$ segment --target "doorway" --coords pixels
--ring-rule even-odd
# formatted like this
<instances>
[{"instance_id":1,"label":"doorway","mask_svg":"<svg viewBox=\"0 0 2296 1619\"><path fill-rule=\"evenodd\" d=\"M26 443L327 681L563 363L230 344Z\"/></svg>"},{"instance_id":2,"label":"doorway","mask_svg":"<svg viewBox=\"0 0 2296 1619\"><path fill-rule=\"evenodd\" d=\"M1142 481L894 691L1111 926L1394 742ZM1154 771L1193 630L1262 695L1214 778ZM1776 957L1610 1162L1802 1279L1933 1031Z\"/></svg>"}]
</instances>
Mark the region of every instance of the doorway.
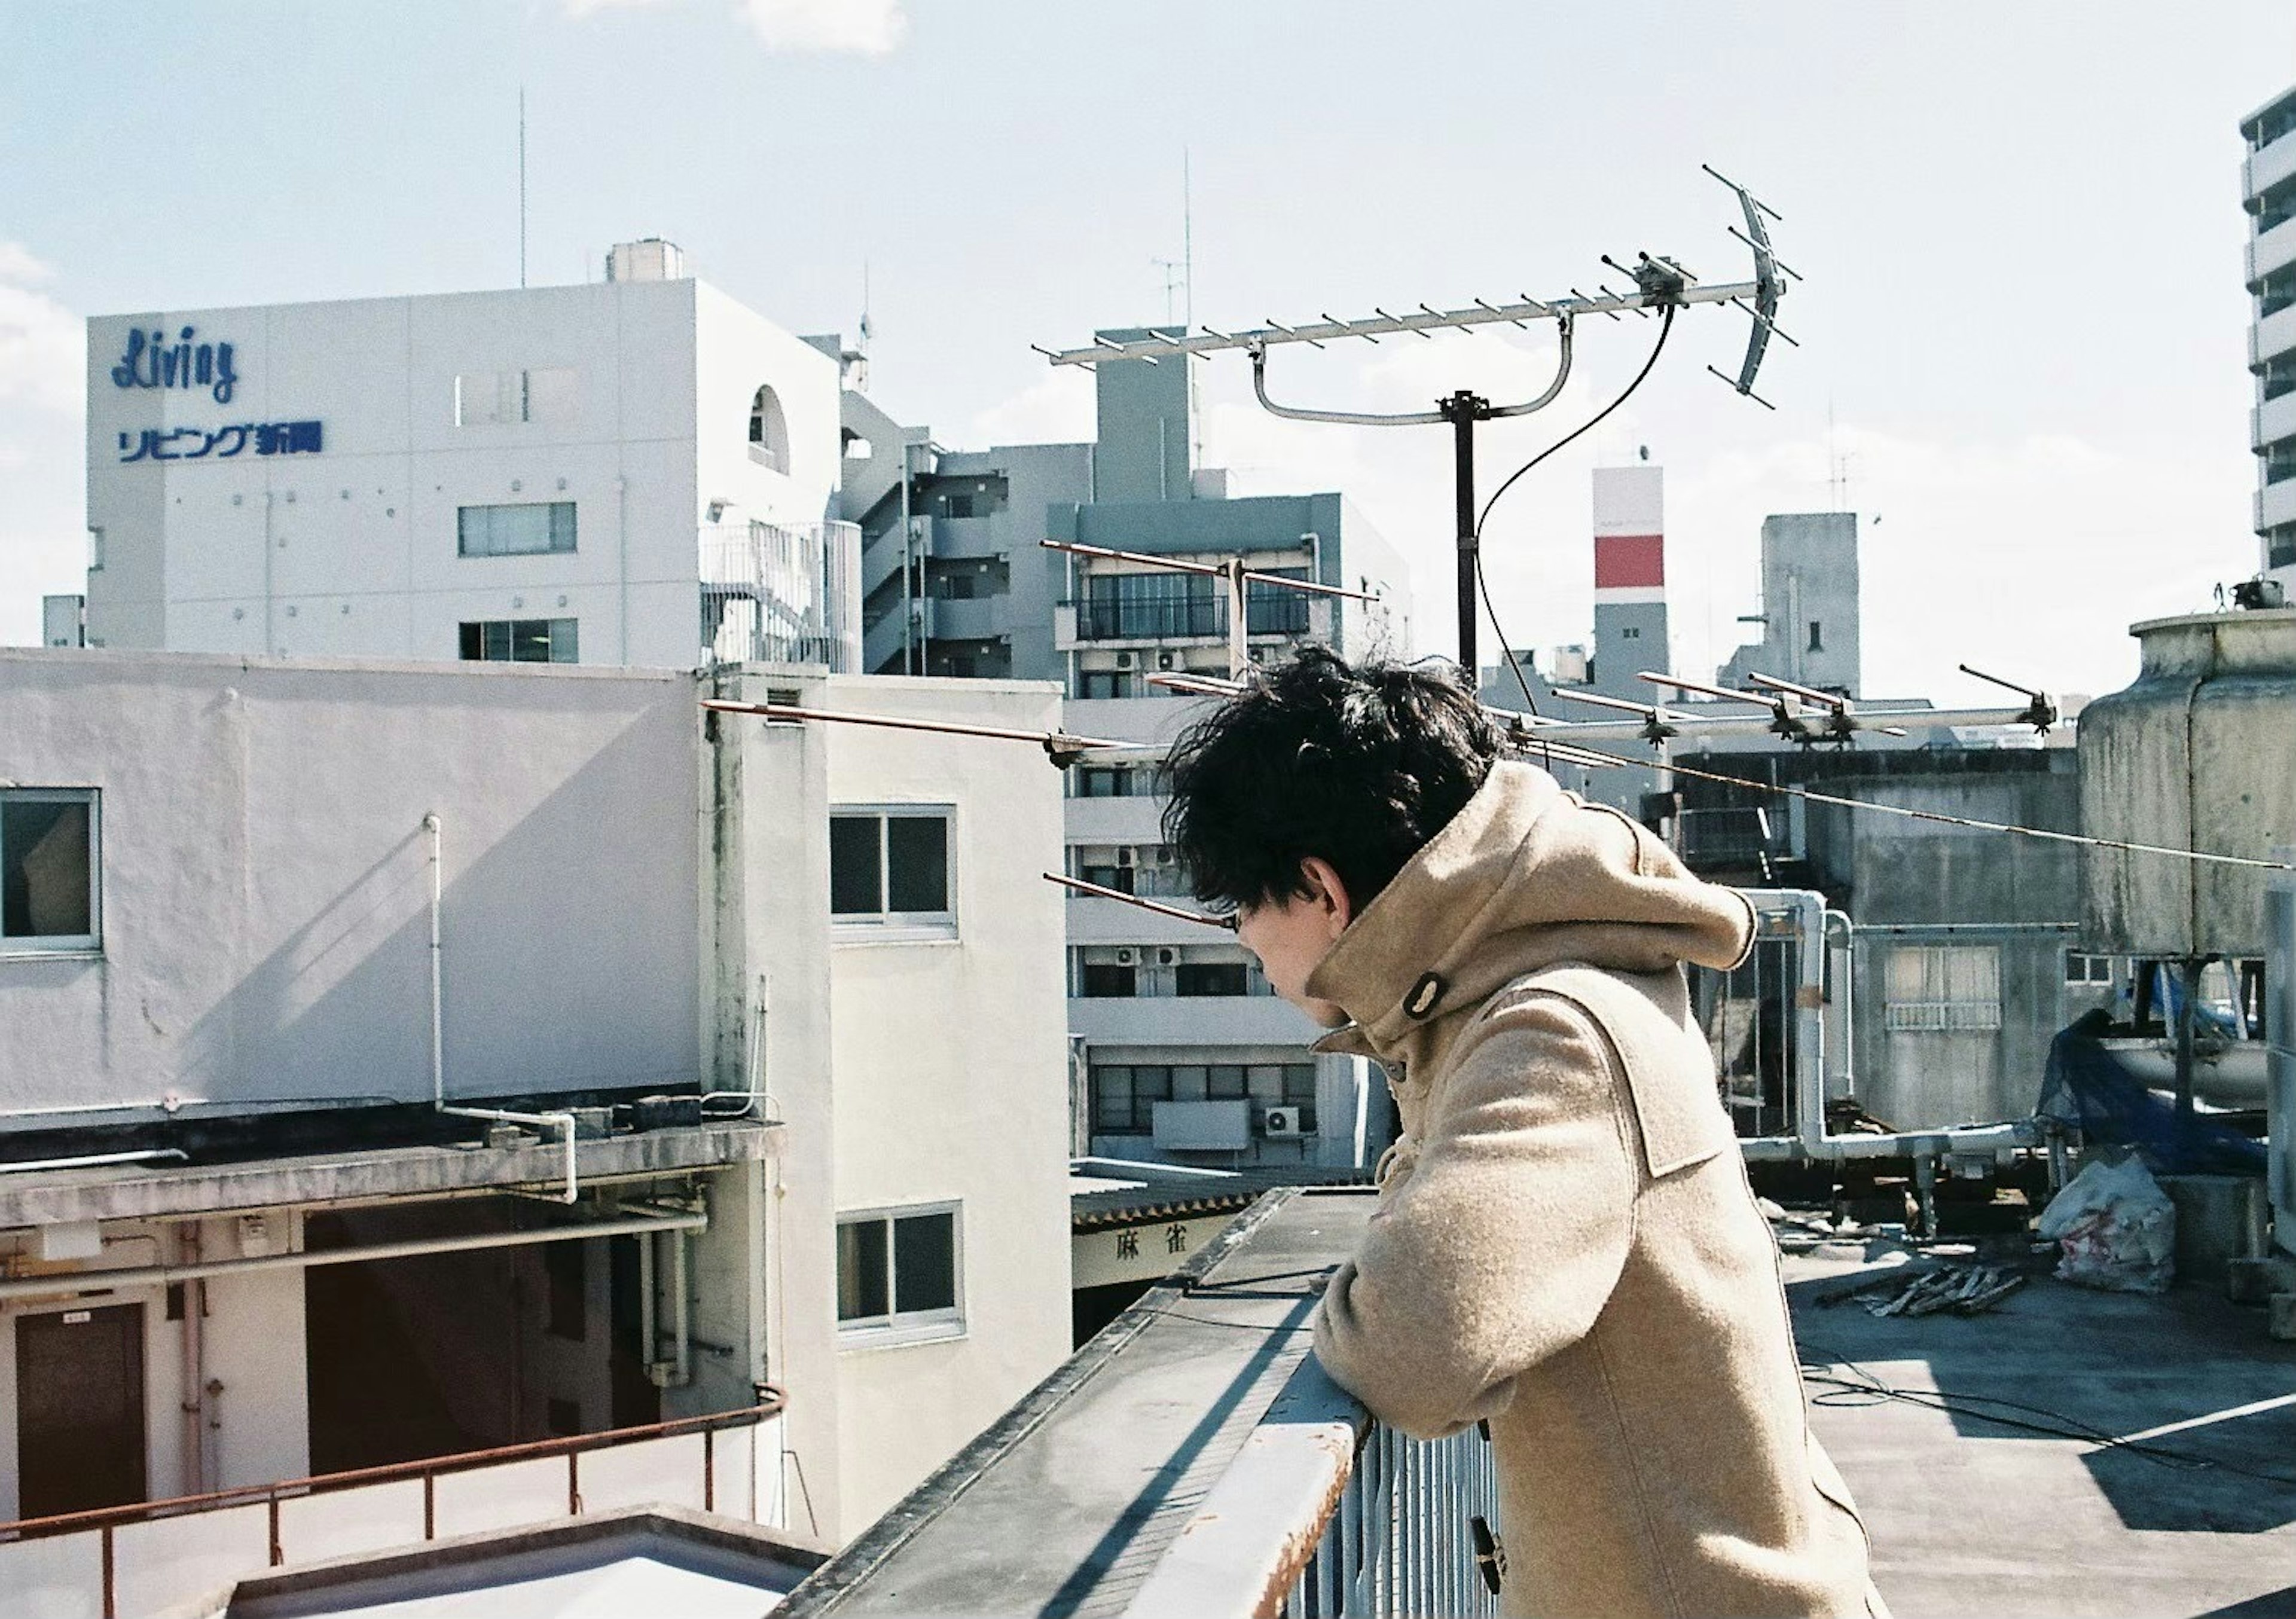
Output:
<instances>
[{"instance_id":1,"label":"doorway","mask_svg":"<svg viewBox=\"0 0 2296 1619\"><path fill-rule=\"evenodd\" d=\"M17 1378L19 1516L38 1517L139 1502L147 1499L144 1307L140 1303L20 1317L17 1325Z\"/></svg>"}]
</instances>

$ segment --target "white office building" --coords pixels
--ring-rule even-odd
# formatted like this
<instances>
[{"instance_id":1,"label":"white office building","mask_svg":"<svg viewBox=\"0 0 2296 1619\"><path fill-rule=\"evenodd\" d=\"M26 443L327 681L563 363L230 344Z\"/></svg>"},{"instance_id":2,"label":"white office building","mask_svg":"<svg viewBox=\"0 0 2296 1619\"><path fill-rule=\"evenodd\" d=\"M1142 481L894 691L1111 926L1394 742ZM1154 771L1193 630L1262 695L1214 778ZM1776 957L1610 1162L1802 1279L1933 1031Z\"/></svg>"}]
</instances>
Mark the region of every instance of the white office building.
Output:
<instances>
[{"instance_id":1,"label":"white office building","mask_svg":"<svg viewBox=\"0 0 2296 1619\"><path fill-rule=\"evenodd\" d=\"M858 534L834 519L842 459L840 360L685 274L674 247L652 241L615 248L605 282L563 287L101 316L89 321L86 640L98 646L277 656L508 660L665 667L757 658L859 668Z\"/></svg>"},{"instance_id":2,"label":"white office building","mask_svg":"<svg viewBox=\"0 0 2296 1619\"><path fill-rule=\"evenodd\" d=\"M2265 569L2285 586L2296 588L2296 86L2254 110L2240 126L2248 150L2243 168L2242 199L2251 225L2246 262L2246 286L2255 301L2249 345L2249 367L2256 380L2256 401L2251 415L2251 442L2260 465L2253 519Z\"/></svg>"}]
</instances>

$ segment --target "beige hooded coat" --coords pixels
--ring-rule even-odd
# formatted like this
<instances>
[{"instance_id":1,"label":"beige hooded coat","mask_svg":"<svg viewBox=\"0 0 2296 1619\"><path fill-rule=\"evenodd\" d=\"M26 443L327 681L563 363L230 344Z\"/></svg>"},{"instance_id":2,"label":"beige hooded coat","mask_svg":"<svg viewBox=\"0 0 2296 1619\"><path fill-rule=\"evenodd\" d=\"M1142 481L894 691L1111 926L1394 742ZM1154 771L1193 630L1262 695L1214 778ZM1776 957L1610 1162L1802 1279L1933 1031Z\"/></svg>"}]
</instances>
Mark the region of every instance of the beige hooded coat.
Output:
<instances>
[{"instance_id":1,"label":"beige hooded coat","mask_svg":"<svg viewBox=\"0 0 2296 1619\"><path fill-rule=\"evenodd\" d=\"M1306 985L1355 1019L1318 1047L1373 1055L1387 1067L1402 1123L1361 1247L1330 1281L1316 1328L1316 1350L1330 1373L1385 1422L1425 1437L1488 1419L1499 1483L1505 1610L1513 1615L1696 1616L1875 1614L1863 1528L1843 1483L1809 1432L1774 1239L1749 1187L1705 1041L1690 1015L1682 962L1728 969L1750 950L1754 918L1742 895L1693 879L1659 841L1625 816L1565 794L1544 771L1502 763L1457 817L1418 854L1341 936Z\"/></svg>"}]
</instances>

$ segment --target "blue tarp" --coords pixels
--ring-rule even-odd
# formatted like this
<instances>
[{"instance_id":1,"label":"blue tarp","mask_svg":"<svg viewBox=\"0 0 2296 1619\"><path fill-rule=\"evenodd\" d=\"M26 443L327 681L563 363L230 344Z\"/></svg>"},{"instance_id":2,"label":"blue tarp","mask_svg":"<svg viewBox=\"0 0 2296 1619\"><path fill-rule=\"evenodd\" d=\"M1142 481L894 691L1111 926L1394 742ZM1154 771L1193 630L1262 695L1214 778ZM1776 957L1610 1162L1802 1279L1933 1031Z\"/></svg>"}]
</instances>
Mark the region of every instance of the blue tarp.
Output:
<instances>
[{"instance_id":1,"label":"blue tarp","mask_svg":"<svg viewBox=\"0 0 2296 1619\"><path fill-rule=\"evenodd\" d=\"M2060 1033L2052 1043L2038 1114L2077 1127L2088 1145L2133 1145L2155 1173L2264 1174L2267 1157L2262 1144L2205 1114L2194 1116L2189 1137L2180 1139L2174 1104L2152 1093L2101 1041L2112 1024L2108 1011L2093 1010Z\"/></svg>"}]
</instances>

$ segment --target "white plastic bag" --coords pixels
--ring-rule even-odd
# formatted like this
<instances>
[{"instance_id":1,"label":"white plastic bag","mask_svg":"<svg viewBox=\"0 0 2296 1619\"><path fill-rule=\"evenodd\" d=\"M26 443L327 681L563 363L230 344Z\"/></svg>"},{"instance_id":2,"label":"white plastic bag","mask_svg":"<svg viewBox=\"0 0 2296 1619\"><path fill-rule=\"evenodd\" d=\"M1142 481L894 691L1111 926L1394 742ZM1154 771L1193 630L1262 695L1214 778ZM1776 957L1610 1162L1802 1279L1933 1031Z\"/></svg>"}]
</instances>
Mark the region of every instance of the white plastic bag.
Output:
<instances>
[{"instance_id":1,"label":"white plastic bag","mask_svg":"<svg viewBox=\"0 0 2296 1619\"><path fill-rule=\"evenodd\" d=\"M2154 1293L2166 1291L2175 1278L2176 1206L2134 1154L2116 1164L2091 1162L2050 1201L2037 1224L2039 1237L2061 1243L2062 1258L2054 1274L2068 1282L2102 1289Z\"/></svg>"}]
</instances>

